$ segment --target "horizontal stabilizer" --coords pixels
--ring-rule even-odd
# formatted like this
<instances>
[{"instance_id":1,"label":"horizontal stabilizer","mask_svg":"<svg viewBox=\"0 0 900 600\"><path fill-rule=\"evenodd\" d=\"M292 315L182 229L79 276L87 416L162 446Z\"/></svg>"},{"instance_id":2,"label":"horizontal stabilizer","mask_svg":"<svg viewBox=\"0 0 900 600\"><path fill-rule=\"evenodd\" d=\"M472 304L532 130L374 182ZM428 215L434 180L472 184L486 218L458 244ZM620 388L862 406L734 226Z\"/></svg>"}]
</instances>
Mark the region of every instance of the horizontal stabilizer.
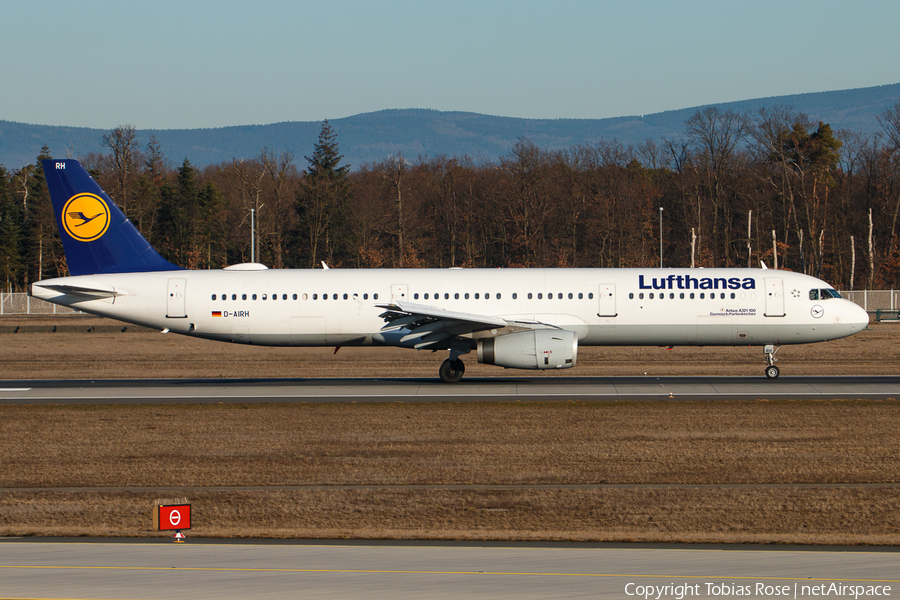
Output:
<instances>
[{"instance_id":1,"label":"horizontal stabilizer","mask_svg":"<svg viewBox=\"0 0 900 600\"><path fill-rule=\"evenodd\" d=\"M81 296L92 299L111 298L125 293L112 289L90 288L88 287L59 284L48 285L46 284L34 284L47 289L53 290L62 294L68 295Z\"/></svg>"}]
</instances>

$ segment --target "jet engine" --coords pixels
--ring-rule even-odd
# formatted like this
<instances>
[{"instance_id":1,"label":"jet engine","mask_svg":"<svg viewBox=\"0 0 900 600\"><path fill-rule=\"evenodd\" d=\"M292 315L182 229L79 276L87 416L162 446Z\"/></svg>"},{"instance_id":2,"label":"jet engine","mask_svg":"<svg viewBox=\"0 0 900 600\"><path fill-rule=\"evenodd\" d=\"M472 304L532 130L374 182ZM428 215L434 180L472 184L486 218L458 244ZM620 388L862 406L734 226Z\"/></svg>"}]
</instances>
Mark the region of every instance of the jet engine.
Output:
<instances>
[{"instance_id":1,"label":"jet engine","mask_svg":"<svg viewBox=\"0 0 900 600\"><path fill-rule=\"evenodd\" d=\"M511 368L538 370L570 368L576 366L578 339L575 331L556 329L542 329L513 333L479 340L477 346L477 362Z\"/></svg>"}]
</instances>

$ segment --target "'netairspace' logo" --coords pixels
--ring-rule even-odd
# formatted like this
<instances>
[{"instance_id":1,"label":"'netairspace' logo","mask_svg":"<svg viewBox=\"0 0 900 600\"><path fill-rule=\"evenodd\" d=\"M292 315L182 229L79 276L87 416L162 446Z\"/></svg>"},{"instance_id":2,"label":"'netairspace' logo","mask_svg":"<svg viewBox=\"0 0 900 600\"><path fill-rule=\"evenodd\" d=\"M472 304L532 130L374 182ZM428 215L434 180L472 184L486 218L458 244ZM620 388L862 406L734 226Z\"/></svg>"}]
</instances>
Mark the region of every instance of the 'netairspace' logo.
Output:
<instances>
[{"instance_id":1,"label":"'netairspace' logo","mask_svg":"<svg viewBox=\"0 0 900 600\"><path fill-rule=\"evenodd\" d=\"M63 208L61 221L67 234L78 241L89 242L98 239L107 231L110 222L109 209L105 201L97 195L86 193L80 193L69 199Z\"/></svg>"}]
</instances>

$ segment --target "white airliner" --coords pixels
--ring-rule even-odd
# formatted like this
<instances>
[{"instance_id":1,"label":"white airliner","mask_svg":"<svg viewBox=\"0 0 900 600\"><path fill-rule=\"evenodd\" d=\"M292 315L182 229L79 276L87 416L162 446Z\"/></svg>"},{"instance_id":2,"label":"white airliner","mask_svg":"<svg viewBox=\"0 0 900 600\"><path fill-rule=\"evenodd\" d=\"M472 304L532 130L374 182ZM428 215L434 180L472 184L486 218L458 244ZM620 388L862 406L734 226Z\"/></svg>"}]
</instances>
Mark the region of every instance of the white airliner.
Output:
<instances>
[{"instance_id":1,"label":"white airliner","mask_svg":"<svg viewBox=\"0 0 900 600\"><path fill-rule=\"evenodd\" d=\"M228 342L274 346L392 346L450 353L438 371L443 382L459 382L465 370L461 357L475 350L478 362L510 368L539 370L572 368L576 365L578 346L763 346L767 378L779 377L774 354L780 345L826 341L853 335L868 326L868 315L861 307L843 298L824 281L798 273L761 269L373 269L270 270L259 264L239 264L220 270L183 270L162 258L76 160L43 160L43 165L71 276L35 282L30 289L31 296L87 312L173 333Z\"/></svg>"}]
</instances>

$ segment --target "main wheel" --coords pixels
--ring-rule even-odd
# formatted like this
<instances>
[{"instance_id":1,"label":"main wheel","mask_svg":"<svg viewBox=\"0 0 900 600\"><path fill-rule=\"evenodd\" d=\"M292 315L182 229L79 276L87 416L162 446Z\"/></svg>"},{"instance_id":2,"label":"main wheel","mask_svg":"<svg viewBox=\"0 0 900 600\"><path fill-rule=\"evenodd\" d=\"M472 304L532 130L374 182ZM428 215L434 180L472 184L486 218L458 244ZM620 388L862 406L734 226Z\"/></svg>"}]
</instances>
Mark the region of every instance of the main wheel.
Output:
<instances>
[{"instance_id":1,"label":"main wheel","mask_svg":"<svg viewBox=\"0 0 900 600\"><path fill-rule=\"evenodd\" d=\"M465 364L459 359L452 361L448 359L441 364L439 371L440 379L445 383L456 383L460 381L465 371Z\"/></svg>"},{"instance_id":2,"label":"main wheel","mask_svg":"<svg viewBox=\"0 0 900 600\"><path fill-rule=\"evenodd\" d=\"M770 379L777 379L780 374L779 367L772 365L766 368L765 371L766 377Z\"/></svg>"}]
</instances>

